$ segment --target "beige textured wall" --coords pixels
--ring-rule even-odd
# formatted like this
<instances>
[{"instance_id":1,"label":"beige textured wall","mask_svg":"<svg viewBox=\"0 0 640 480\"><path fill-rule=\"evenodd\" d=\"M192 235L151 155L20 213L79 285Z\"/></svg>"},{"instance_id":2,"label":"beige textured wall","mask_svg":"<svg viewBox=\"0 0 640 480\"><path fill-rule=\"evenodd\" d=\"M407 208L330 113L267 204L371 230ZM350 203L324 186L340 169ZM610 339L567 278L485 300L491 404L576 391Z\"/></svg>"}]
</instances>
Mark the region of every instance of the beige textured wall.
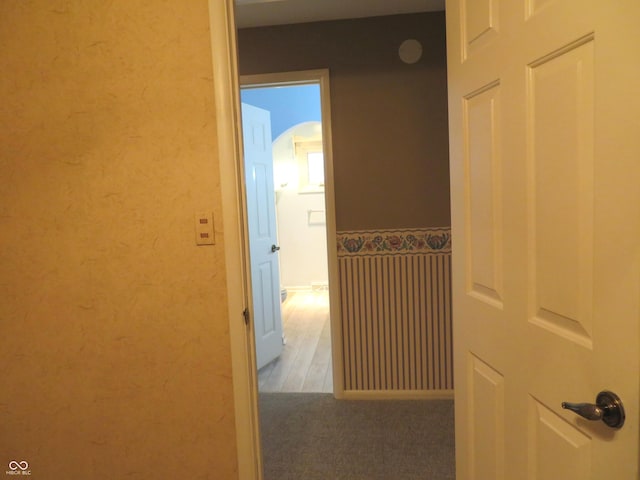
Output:
<instances>
[{"instance_id":1,"label":"beige textured wall","mask_svg":"<svg viewBox=\"0 0 640 480\"><path fill-rule=\"evenodd\" d=\"M337 231L400 228L442 227L450 225L445 25L444 12L430 13L239 30L240 74L251 74L322 68L329 68L331 73L331 102ZM425 49L422 59L414 65L403 64L398 55L398 48L405 39L418 39Z\"/></svg>"},{"instance_id":2,"label":"beige textured wall","mask_svg":"<svg viewBox=\"0 0 640 480\"><path fill-rule=\"evenodd\" d=\"M3 0L0 4L0 302L0 472L12 460L29 462L33 478L60 479L169 478L236 479L235 438L222 236L214 247L195 247L193 213L199 210L214 210L217 226L221 217L218 180L207 0L129 0L99 1Z\"/></svg>"}]
</instances>

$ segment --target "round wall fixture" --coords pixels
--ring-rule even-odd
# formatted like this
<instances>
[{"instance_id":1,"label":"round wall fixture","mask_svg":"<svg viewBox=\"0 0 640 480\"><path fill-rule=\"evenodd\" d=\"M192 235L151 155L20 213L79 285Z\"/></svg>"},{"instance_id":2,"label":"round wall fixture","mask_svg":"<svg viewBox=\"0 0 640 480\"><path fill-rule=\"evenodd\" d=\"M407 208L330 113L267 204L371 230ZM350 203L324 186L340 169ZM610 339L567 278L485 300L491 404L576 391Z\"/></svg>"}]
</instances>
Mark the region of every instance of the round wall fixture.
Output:
<instances>
[{"instance_id":1,"label":"round wall fixture","mask_svg":"<svg viewBox=\"0 0 640 480\"><path fill-rule=\"evenodd\" d=\"M414 39L408 39L403 42L400 46L398 51L400 59L405 63L409 64L413 64L419 61L422 56L423 50L422 46L420 42Z\"/></svg>"}]
</instances>

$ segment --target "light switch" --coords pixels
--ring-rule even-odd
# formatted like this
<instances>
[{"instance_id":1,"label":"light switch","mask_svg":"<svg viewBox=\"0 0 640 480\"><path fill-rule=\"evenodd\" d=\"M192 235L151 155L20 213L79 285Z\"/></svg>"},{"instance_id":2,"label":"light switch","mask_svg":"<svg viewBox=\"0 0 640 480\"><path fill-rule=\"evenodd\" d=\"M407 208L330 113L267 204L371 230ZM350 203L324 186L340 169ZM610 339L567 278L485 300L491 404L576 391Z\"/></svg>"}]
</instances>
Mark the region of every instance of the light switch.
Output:
<instances>
[{"instance_id":1,"label":"light switch","mask_svg":"<svg viewBox=\"0 0 640 480\"><path fill-rule=\"evenodd\" d=\"M195 214L195 221L196 243L198 245L213 245L215 242L214 231L213 214L210 212L199 212Z\"/></svg>"}]
</instances>

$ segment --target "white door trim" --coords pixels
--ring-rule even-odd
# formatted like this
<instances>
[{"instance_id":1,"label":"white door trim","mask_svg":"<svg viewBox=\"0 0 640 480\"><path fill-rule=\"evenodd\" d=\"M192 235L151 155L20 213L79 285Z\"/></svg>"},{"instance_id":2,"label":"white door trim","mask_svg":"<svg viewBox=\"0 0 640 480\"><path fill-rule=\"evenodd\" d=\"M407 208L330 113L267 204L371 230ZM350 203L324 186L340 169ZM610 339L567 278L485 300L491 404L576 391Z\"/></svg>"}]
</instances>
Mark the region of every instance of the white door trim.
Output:
<instances>
[{"instance_id":1,"label":"white door trim","mask_svg":"<svg viewBox=\"0 0 640 480\"><path fill-rule=\"evenodd\" d=\"M245 228L246 216L243 207L243 184L241 126L234 5L233 0L209 0L209 8L215 105L220 183L223 217L223 247L225 256L228 311L236 436L238 478L244 480L260 480L262 476L262 464L259 431L257 379L255 373L255 341L250 329L244 323L242 313L249 304L250 288L248 281L248 239Z\"/></svg>"},{"instance_id":2,"label":"white door trim","mask_svg":"<svg viewBox=\"0 0 640 480\"><path fill-rule=\"evenodd\" d=\"M244 75L240 77L240 85L245 86L257 87L286 86L316 84L320 84L323 148L325 167L325 205L330 306L331 343L333 378L333 390L335 398L344 398L344 393L342 343L342 325L339 304L339 278L337 248L335 196L332 149L329 69L324 69L284 72L253 75Z\"/></svg>"}]
</instances>

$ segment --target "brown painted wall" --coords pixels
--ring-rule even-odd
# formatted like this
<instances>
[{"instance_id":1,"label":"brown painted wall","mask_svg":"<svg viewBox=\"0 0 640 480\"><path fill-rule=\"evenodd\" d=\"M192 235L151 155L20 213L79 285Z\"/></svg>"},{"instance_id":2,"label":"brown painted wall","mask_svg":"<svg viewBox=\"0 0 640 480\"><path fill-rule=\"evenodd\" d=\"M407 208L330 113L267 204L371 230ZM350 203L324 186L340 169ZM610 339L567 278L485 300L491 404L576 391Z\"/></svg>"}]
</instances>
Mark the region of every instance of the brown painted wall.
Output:
<instances>
[{"instance_id":1,"label":"brown painted wall","mask_svg":"<svg viewBox=\"0 0 640 480\"><path fill-rule=\"evenodd\" d=\"M325 68L331 70L331 98L337 219L337 230L438 227L450 225L445 30L444 12L247 29L239 30L240 73L247 74ZM423 57L417 64L407 65L398 58L398 48L405 39L418 39L423 45Z\"/></svg>"},{"instance_id":2,"label":"brown painted wall","mask_svg":"<svg viewBox=\"0 0 640 480\"><path fill-rule=\"evenodd\" d=\"M211 210L221 220L208 10L206 0L148 2L141 0L90 1L8 0L0 2L0 321L0 473L13 461L28 461L34 479L195 478L237 479L233 398L222 234L218 231L216 247L195 247L193 212Z\"/></svg>"}]
</instances>

